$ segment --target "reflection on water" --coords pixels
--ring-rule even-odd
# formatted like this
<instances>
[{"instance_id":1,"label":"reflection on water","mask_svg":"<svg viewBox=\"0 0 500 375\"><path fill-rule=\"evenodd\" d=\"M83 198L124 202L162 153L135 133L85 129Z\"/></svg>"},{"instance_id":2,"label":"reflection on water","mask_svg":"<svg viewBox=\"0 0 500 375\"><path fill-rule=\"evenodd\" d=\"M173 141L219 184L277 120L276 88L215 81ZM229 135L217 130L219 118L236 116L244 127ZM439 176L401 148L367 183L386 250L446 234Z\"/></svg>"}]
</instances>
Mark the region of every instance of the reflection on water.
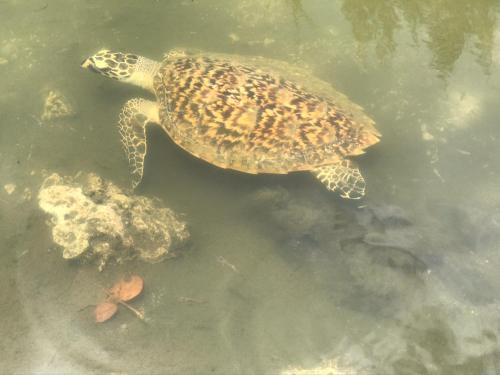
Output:
<instances>
[{"instance_id":1,"label":"reflection on water","mask_svg":"<svg viewBox=\"0 0 500 375\"><path fill-rule=\"evenodd\" d=\"M477 61L487 72L491 65L498 2L491 0L470 1L466 0L380 0L369 1L356 0L343 0L342 11L351 24L353 33L362 50L373 42L377 56L382 59L393 53L397 44L395 32L408 26L415 41L425 43L432 52L433 56L432 64L441 74L446 75L452 71L454 64L464 51L465 47L473 47L469 50L477 56Z\"/></svg>"},{"instance_id":2,"label":"reflection on water","mask_svg":"<svg viewBox=\"0 0 500 375\"><path fill-rule=\"evenodd\" d=\"M256 0L254 1L241 1L234 5L235 9L235 13L238 17L238 22L243 25L255 27L260 23L265 23L269 26L277 22L283 22L283 20L292 20L297 26L302 19L308 20L310 22L311 20L304 8L301 0Z\"/></svg>"},{"instance_id":3,"label":"reflection on water","mask_svg":"<svg viewBox=\"0 0 500 375\"><path fill-rule=\"evenodd\" d=\"M498 1L383 0L240 0L158 2L110 1L69 2L65 0L23 2L10 0L0 1L0 175L0 262L2 297L0 334L0 372L40 373L73 372L264 374L290 373L377 374L500 374L499 276L500 262L499 127L500 45ZM156 128L150 131L144 179L136 193L161 199L165 205L183 214L190 227L191 245L181 257L150 265L134 261L108 267L100 274L95 267L66 262L50 237L50 230L35 198L41 182L47 174L73 175L79 171L94 172L124 189L130 181L115 124L122 105L132 97L147 97L147 93L80 71L80 60L103 46L159 59L168 48L186 46L213 52L271 57L297 63L315 73L364 106L384 136L379 144L358 159L370 189L362 202L344 202L329 194L307 174L284 176L253 176L221 170L188 156ZM98 299L99 288L132 271L145 279L145 291L134 304L145 308L147 324L120 313L105 325L95 326L87 308ZM71 116L42 116L51 92L71 106Z\"/></svg>"}]
</instances>

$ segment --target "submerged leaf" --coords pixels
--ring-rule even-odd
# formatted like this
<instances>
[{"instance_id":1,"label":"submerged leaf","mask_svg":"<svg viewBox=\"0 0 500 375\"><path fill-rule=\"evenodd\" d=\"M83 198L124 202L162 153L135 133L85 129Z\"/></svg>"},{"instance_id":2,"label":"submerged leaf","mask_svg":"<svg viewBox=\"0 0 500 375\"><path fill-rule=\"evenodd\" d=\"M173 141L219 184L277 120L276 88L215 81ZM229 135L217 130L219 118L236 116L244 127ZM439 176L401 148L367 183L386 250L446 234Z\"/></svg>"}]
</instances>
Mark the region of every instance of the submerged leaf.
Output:
<instances>
[{"instance_id":1,"label":"submerged leaf","mask_svg":"<svg viewBox=\"0 0 500 375\"><path fill-rule=\"evenodd\" d=\"M137 296L143 291L144 281L140 276L134 275L127 279L123 279L114 285L109 291L110 295L110 299L116 301L127 301L131 300Z\"/></svg>"},{"instance_id":2,"label":"submerged leaf","mask_svg":"<svg viewBox=\"0 0 500 375\"><path fill-rule=\"evenodd\" d=\"M118 306L115 303L107 301L96 306L95 313L95 319L97 323L105 322L106 321L110 319L117 311Z\"/></svg>"},{"instance_id":3,"label":"submerged leaf","mask_svg":"<svg viewBox=\"0 0 500 375\"><path fill-rule=\"evenodd\" d=\"M96 322L99 323L107 321L117 312L118 304L122 305L133 312L136 316L142 320L144 320L144 313L127 304L126 301L131 300L140 294L143 290L144 282L140 276L134 275L122 280L114 284L112 288L106 291L107 295L106 301L96 306L94 313Z\"/></svg>"}]
</instances>

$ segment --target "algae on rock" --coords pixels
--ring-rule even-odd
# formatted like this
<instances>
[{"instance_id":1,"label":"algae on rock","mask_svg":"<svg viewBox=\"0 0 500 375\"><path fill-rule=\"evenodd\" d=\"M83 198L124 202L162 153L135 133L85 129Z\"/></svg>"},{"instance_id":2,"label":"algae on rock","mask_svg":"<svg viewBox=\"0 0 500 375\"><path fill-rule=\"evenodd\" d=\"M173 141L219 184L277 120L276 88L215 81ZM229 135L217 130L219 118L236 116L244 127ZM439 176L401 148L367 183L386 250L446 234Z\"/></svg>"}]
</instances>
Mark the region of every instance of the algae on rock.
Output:
<instances>
[{"instance_id":1,"label":"algae on rock","mask_svg":"<svg viewBox=\"0 0 500 375\"><path fill-rule=\"evenodd\" d=\"M92 173L74 177L63 177L54 173L43 182L38 194L39 207L51 216L52 234L54 242L63 248L63 258L96 261L101 271L110 259L120 263L136 257L148 262L158 262L174 254L175 249L180 247L189 237L185 222L179 220L177 215L170 209L163 207L160 200L128 194L113 184Z\"/></svg>"}]
</instances>

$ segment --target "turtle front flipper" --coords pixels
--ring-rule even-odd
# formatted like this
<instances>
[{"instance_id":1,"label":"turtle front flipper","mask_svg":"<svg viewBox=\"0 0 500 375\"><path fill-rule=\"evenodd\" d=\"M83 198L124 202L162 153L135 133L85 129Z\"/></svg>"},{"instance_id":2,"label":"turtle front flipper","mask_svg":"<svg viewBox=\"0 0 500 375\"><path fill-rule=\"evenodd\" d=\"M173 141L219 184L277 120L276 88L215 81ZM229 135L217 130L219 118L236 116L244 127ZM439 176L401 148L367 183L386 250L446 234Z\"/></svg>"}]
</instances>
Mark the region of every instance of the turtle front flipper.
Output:
<instances>
[{"instance_id":1,"label":"turtle front flipper","mask_svg":"<svg viewBox=\"0 0 500 375\"><path fill-rule=\"evenodd\" d=\"M120 114L118 123L122 144L128 159L130 170L132 177L132 187L134 188L141 182L143 174L145 156L147 151L146 132L146 126L150 124L159 124L158 111L158 107L157 103L141 99L136 98L127 101Z\"/></svg>"},{"instance_id":2,"label":"turtle front flipper","mask_svg":"<svg viewBox=\"0 0 500 375\"><path fill-rule=\"evenodd\" d=\"M335 164L333 164L319 167L311 171L315 177L319 179L327 188L329 190L338 192L341 197L349 199L361 199L365 194L365 189L366 185L363 177L354 162L344 159Z\"/></svg>"}]
</instances>

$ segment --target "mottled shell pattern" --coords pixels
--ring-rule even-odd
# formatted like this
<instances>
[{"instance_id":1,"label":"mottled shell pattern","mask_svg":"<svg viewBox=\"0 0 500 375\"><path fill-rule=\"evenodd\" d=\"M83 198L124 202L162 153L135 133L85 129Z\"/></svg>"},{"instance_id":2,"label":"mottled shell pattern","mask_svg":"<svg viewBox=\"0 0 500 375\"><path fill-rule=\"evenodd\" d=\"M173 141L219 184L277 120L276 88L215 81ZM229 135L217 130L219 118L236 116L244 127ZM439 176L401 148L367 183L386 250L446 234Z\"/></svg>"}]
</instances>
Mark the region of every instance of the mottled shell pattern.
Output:
<instances>
[{"instance_id":1,"label":"mottled shell pattern","mask_svg":"<svg viewBox=\"0 0 500 375\"><path fill-rule=\"evenodd\" d=\"M294 171L303 171L338 162L349 156L362 154L364 149L378 142L380 136L371 119L363 113L362 109L327 84L291 65L273 60L256 58L240 59L227 55L188 54L182 51L173 51L166 55L154 80L154 86L160 107L160 118L161 124L173 140L181 147L196 156L222 168L228 168L249 173L275 173L282 174ZM317 83L314 89L304 87L301 82Z\"/></svg>"}]
</instances>

